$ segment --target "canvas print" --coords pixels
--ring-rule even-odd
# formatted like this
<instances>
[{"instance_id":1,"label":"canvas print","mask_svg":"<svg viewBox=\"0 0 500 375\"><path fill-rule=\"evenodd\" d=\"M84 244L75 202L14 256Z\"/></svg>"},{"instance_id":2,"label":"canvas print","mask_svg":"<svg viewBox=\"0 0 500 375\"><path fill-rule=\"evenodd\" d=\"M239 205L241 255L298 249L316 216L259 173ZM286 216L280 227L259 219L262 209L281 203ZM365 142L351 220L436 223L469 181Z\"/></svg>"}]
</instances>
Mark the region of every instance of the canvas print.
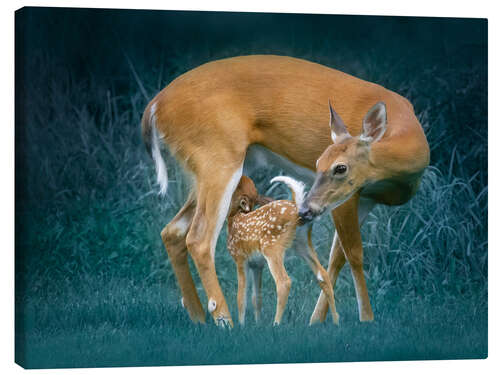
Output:
<instances>
[{"instance_id":1,"label":"canvas print","mask_svg":"<svg viewBox=\"0 0 500 375\"><path fill-rule=\"evenodd\" d=\"M458 359L487 358L488 279L487 72L487 19L469 19L332 15L44 8L22 8L16 12L15 223L15 327L16 363L26 368L48 368Z\"/></svg>"}]
</instances>

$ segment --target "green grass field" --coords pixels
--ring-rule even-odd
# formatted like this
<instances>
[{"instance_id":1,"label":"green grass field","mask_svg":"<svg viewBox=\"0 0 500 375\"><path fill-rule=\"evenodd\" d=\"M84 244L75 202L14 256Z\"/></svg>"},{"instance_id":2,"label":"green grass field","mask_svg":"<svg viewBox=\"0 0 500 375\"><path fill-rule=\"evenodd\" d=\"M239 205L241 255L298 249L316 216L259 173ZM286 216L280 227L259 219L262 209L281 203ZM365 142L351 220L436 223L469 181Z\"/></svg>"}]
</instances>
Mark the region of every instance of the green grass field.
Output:
<instances>
[{"instance_id":1,"label":"green grass field","mask_svg":"<svg viewBox=\"0 0 500 375\"><path fill-rule=\"evenodd\" d=\"M183 40L146 58L139 42L129 42L124 30L121 48L113 47L113 38L91 41L80 35L84 18L59 18L57 22L40 22L25 31L22 76L18 76L17 101L21 107L16 124L16 362L27 368L350 361L475 358L487 357L487 213L487 101L485 44L472 44L464 51L454 23L430 30L429 41L439 29L445 47L431 44L423 55L404 48L410 37L393 37L384 55L374 42L398 27L405 31L404 21L386 25L365 40L360 35L343 42L348 26L341 23L323 39L308 41L312 34L282 36L280 30L268 35L269 45L260 33L251 40L238 34L229 40L214 35L216 42L201 38L196 46ZM375 207L362 228L365 257L365 271L376 322L359 323L353 283L348 265L343 269L335 290L341 326L334 326L330 318L325 324L307 327L319 290L306 265L294 257L285 264L292 280L292 288L282 327L272 327L276 292L268 270L264 274L264 307L262 324L255 325L249 310L247 326L224 331L210 321L204 326L192 324L180 303L180 294L159 233L185 201L189 187L178 164L168 155L170 183L168 197L158 197L153 166L141 142L139 124L147 100L176 76L206 61L233 55L268 52L297 56L317 61L383 85L411 99L431 145L431 165L425 173L419 192L409 203L399 207ZM234 263L225 249L225 228L218 241L216 255L217 273L234 318L236 314L236 276ZM328 216L314 226L314 243L325 266L333 234ZM269 188L269 180L281 171L271 167L252 176L263 193ZM28 13L24 20L44 20L43 13ZM286 197L286 189L280 187L273 192L274 197ZM207 301L196 275L196 281L203 304ZM76 39L85 53L70 48ZM44 48L34 48L42 38L48 38ZM49 38L62 28L61 39ZM128 24L119 17L116 28ZM480 22L462 27L485 27Z\"/></svg>"}]
</instances>

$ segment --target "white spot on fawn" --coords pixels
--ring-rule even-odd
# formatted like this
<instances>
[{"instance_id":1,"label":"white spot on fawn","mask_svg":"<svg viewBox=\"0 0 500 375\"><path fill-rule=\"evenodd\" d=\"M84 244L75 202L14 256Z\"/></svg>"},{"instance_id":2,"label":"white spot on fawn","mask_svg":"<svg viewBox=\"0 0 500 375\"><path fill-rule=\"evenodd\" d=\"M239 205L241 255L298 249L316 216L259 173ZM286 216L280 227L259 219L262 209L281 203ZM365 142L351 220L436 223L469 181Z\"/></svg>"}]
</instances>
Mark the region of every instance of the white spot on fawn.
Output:
<instances>
[{"instance_id":1,"label":"white spot on fawn","mask_svg":"<svg viewBox=\"0 0 500 375\"><path fill-rule=\"evenodd\" d=\"M216 301L211 298L210 297L208 304L208 309L209 313L211 313L215 311L216 307Z\"/></svg>"}]
</instances>

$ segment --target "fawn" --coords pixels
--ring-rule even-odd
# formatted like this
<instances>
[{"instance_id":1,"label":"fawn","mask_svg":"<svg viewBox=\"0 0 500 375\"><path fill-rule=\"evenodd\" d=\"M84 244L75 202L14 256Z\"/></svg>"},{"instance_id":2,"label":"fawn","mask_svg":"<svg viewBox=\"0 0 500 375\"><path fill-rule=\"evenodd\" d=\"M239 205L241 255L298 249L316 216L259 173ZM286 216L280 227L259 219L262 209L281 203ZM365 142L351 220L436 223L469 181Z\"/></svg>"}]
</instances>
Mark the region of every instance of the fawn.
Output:
<instances>
[{"instance_id":1,"label":"fawn","mask_svg":"<svg viewBox=\"0 0 500 375\"><path fill-rule=\"evenodd\" d=\"M304 184L286 176L279 176L272 179L270 183L283 182L292 190L293 201L285 200L272 201L268 198L267 203L256 210L252 210L260 197L252 180L246 176L242 176L232 198L228 218L228 224L227 247L237 266L238 288L237 296L239 320L240 324L244 324L246 305L246 277L249 270L253 281L253 302L256 322L260 319L261 295L260 287L263 262L258 255L262 255L267 263L276 285L277 297L277 304L274 325L280 324L287 301L291 285L291 281L284 267L284 258L285 252L292 244L300 256L304 258L314 273L321 288L327 297L334 323L338 325L338 315L335 308L334 293L328 274L322 266L312 245L311 236L312 225L300 226L298 210L304 197Z\"/></svg>"}]
</instances>

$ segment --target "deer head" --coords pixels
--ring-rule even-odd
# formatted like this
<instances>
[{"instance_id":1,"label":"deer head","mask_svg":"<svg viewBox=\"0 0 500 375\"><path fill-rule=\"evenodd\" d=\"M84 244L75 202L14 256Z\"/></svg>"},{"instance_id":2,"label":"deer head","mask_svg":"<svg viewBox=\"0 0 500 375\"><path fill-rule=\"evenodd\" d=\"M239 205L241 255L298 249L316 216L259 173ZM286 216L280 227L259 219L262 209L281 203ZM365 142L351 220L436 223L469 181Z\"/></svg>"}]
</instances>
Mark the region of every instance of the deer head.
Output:
<instances>
[{"instance_id":1,"label":"deer head","mask_svg":"<svg viewBox=\"0 0 500 375\"><path fill-rule=\"evenodd\" d=\"M363 120L362 133L358 136L352 137L342 120L329 102L330 114L330 127L333 144L328 147L319 158L316 165L317 170L314 183L299 211L299 215L304 222L311 220L322 213L328 208L333 209L339 206L346 201L369 180L374 169L370 156L371 145L381 139L386 130L387 122L386 105L382 102L378 102L368 111Z\"/></svg>"}]
</instances>

